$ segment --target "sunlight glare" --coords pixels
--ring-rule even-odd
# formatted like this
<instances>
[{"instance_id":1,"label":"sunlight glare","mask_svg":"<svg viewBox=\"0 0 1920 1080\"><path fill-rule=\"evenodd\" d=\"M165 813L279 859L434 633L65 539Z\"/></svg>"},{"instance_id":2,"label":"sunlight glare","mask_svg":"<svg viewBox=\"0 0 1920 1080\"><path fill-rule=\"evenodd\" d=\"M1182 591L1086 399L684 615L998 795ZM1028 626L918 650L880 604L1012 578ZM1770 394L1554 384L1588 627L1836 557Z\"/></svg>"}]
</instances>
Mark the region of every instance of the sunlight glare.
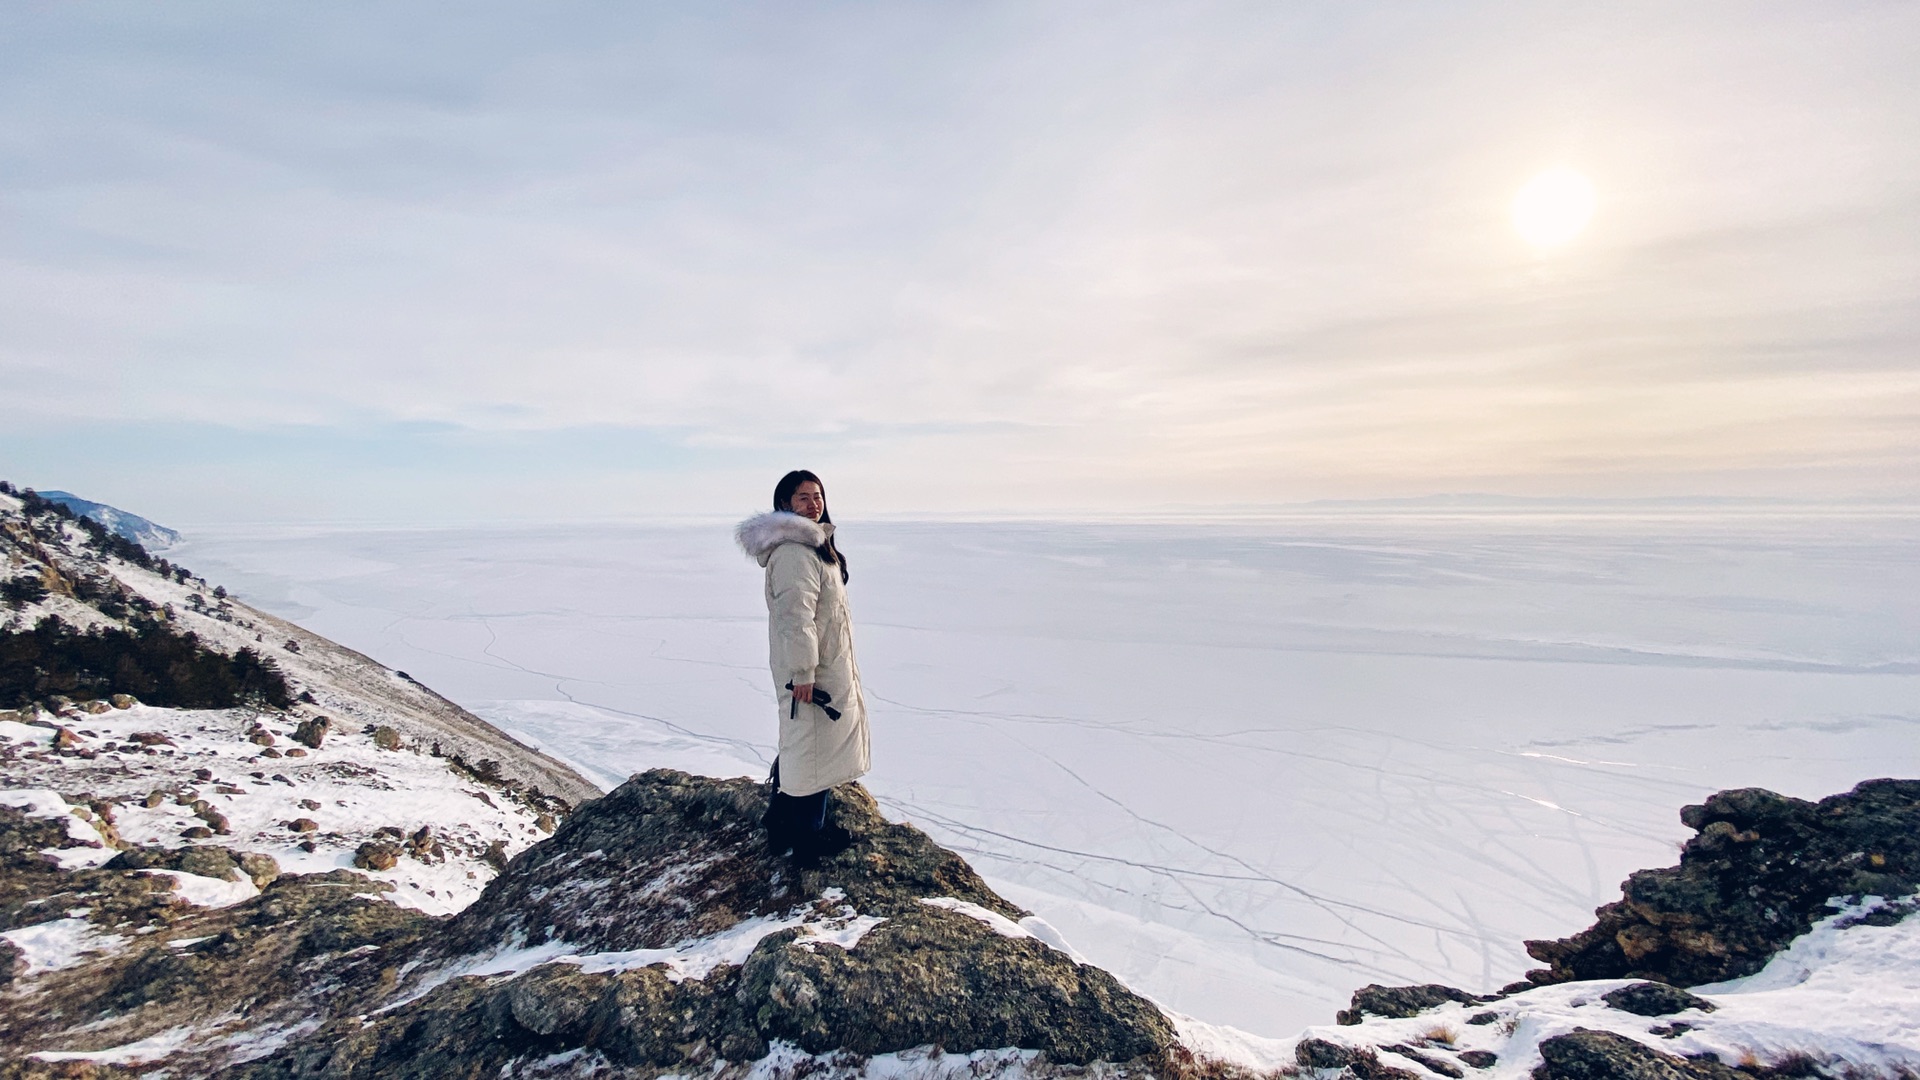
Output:
<instances>
[{"instance_id":1,"label":"sunlight glare","mask_svg":"<svg viewBox=\"0 0 1920 1080\"><path fill-rule=\"evenodd\" d=\"M1569 168L1559 167L1542 172L1521 188L1513 201L1512 218L1515 229L1528 242L1538 247L1553 247L1570 240L1581 232L1592 216L1596 201L1595 187L1586 177Z\"/></svg>"}]
</instances>

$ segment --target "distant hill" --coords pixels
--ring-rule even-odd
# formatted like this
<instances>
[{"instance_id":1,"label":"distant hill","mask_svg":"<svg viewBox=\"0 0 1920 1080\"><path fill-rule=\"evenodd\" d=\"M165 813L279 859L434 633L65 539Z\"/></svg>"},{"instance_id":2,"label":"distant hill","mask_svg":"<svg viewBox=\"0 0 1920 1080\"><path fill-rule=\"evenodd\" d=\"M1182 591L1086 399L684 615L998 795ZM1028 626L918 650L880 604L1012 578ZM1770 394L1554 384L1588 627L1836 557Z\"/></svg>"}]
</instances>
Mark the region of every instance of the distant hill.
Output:
<instances>
[{"instance_id":1,"label":"distant hill","mask_svg":"<svg viewBox=\"0 0 1920 1080\"><path fill-rule=\"evenodd\" d=\"M65 506L76 514L94 520L118 535L150 549L164 548L178 542L181 536L177 531L115 507L81 498L70 493L55 490L38 493L47 500Z\"/></svg>"}]
</instances>

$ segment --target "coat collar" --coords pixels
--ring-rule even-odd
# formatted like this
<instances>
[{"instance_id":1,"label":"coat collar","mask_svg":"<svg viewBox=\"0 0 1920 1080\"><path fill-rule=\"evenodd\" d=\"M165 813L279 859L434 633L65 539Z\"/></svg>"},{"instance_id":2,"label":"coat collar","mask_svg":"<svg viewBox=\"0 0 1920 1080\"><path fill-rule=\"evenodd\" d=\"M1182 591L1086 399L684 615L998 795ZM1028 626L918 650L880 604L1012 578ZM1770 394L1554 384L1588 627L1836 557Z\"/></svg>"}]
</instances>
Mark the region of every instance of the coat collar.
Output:
<instances>
[{"instance_id":1,"label":"coat collar","mask_svg":"<svg viewBox=\"0 0 1920 1080\"><path fill-rule=\"evenodd\" d=\"M764 567L776 548L787 543L800 543L810 547L817 547L831 537L834 528L831 523L817 523L799 515L783 511L773 511L751 517L739 523L734 530L735 540L747 555Z\"/></svg>"}]
</instances>

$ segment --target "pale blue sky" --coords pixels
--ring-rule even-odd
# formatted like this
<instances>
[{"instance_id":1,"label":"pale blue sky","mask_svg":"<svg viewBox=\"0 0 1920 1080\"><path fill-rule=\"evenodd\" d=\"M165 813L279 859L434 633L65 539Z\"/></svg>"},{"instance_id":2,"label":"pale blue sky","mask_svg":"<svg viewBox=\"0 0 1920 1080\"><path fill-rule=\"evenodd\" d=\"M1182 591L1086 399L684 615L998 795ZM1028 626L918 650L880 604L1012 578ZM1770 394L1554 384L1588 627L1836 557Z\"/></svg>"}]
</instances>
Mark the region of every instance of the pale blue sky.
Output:
<instances>
[{"instance_id":1,"label":"pale blue sky","mask_svg":"<svg viewBox=\"0 0 1920 1080\"><path fill-rule=\"evenodd\" d=\"M326 517L423 522L535 513L601 517L749 509L795 464L824 472L838 503L878 511L1083 510L1476 491L1552 495L1920 495L1920 8L1910 4L796 4L286 5L17 3L0 13L0 475L180 521ZM1564 249L1534 251L1506 221L1515 190L1554 165L1579 169L1599 192L1593 224ZM558 510L500 498L527 489L551 493Z\"/></svg>"}]
</instances>

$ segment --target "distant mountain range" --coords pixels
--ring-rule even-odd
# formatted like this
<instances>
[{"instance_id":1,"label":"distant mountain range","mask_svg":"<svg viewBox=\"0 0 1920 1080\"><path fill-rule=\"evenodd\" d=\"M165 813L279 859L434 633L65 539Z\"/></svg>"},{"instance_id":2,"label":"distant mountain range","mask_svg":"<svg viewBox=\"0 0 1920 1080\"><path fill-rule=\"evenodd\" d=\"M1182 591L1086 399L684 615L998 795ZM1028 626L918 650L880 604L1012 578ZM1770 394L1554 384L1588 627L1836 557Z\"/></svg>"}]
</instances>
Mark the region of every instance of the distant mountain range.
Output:
<instances>
[{"instance_id":1,"label":"distant mountain range","mask_svg":"<svg viewBox=\"0 0 1920 1080\"><path fill-rule=\"evenodd\" d=\"M76 514L94 520L118 535L150 549L166 548L182 539L177 531L115 507L85 499L63 491L38 492L46 500L65 506Z\"/></svg>"}]
</instances>

